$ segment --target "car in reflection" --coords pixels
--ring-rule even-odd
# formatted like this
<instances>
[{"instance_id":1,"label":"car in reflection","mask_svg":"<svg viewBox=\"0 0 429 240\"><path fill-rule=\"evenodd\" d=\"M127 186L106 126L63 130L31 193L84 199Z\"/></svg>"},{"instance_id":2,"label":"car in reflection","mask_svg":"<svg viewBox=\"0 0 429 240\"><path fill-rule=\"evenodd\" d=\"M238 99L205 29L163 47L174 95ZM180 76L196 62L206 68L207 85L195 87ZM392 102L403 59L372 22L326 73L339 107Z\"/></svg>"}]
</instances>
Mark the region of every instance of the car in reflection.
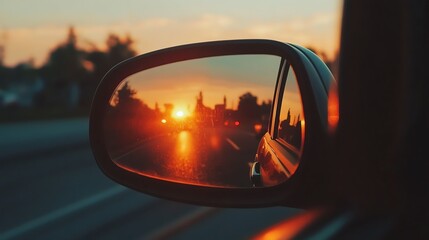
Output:
<instances>
[{"instance_id":1,"label":"car in reflection","mask_svg":"<svg viewBox=\"0 0 429 240\"><path fill-rule=\"evenodd\" d=\"M226 119L223 124L225 126L223 127L228 127L232 128L239 127L240 125L240 121L236 119Z\"/></svg>"}]
</instances>

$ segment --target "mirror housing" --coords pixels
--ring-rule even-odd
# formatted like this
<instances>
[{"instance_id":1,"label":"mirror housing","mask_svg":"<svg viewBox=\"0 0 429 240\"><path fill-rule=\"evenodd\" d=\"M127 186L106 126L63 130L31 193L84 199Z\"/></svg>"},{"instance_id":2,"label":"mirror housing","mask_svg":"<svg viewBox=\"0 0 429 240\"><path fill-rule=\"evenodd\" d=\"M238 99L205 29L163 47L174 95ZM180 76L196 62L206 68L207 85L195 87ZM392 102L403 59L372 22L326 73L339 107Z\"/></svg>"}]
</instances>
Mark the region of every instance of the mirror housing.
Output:
<instances>
[{"instance_id":1,"label":"mirror housing","mask_svg":"<svg viewBox=\"0 0 429 240\"><path fill-rule=\"evenodd\" d=\"M328 197L325 191L324 180L324 171L329 164L326 154L329 140L327 114L328 93L330 86L334 81L331 73L324 63L312 52L302 47L296 45L269 40L229 40L191 44L159 50L128 59L114 66L104 77L98 87L93 102L90 117L90 142L96 162L104 174L113 180L132 189L158 197L176 201L208 206L223 207L259 207L281 205L287 205L293 207L303 207L323 201ZM288 180L276 186L247 188L229 188L202 186L162 180L133 172L120 167L114 163L108 152L103 133L103 117L108 108L111 97L117 88L126 77L141 71L168 64L188 60L209 57L240 54L265 54L278 56L287 61L294 69L302 98L303 108L306 119L305 143L300 158L300 163L295 172ZM267 144L274 155L285 150L277 143L273 135L275 131L271 130L273 134L265 134L261 144ZM275 102L273 112L276 107Z\"/></svg>"}]
</instances>

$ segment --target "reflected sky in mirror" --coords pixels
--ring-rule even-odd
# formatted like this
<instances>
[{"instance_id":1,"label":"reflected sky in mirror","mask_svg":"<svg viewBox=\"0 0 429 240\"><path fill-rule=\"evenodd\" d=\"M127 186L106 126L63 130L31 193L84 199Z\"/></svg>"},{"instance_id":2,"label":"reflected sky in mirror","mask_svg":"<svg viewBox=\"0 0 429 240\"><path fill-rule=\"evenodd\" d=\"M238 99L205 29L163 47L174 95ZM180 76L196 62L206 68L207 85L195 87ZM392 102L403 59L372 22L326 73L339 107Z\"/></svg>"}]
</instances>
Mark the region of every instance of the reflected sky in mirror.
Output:
<instances>
[{"instance_id":1,"label":"reflected sky in mirror","mask_svg":"<svg viewBox=\"0 0 429 240\"><path fill-rule=\"evenodd\" d=\"M165 65L161 67L150 69L133 75L124 80L132 83L134 89L144 89L144 91L138 91L136 97L140 99L150 107L155 107L156 103L161 104L172 103L177 107L187 108L195 104L195 97L200 91L204 91L204 104L213 108L215 104L222 103L224 95L227 99L228 108L237 108L238 102L238 97L242 94L256 88L259 100L268 100L272 99L273 91L273 75L276 78L280 62L280 58L276 56L264 55L237 55L231 56L215 57L186 61Z\"/></svg>"},{"instance_id":2,"label":"reflected sky in mirror","mask_svg":"<svg viewBox=\"0 0 429 240\"><path fill-rule=\"evenodd\" d=\"M256 127L264 126L265 132L270 114L273 95L281 57L264 55L236 55L190 60L166 65L140 72L128 77L120 84L110 100L110 106L104 120L105 138L110 156L118 166L137 173L170 181L209 186L228 187L252 187L249 176L249 167L254 158L261 134L255 131Z\"/></svg>"}]
</instances>

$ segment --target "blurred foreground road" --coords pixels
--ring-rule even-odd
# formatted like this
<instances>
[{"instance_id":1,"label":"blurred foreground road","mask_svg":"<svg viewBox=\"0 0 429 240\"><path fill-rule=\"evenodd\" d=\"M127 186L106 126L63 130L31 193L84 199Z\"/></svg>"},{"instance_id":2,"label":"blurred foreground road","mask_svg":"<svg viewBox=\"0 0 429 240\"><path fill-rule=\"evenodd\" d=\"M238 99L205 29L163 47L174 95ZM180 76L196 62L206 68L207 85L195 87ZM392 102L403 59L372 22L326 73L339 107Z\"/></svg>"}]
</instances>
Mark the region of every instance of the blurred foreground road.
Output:
<instances>
[{"instance_id":1,"label":"blurred foreground road","mask_svg":"<svg viewBox=\"0 0 429 240\"><path fill-rule=\"evenodd\" d=\"M267 227L292 215L300 210L282 207L254 209L229 209L202 207L158 199L120 186L103 175L96 165L90 149L88 137L88 118L24 123L4 124L0 126L0 239L247 239Z\"/></svg>"}]
</instances>

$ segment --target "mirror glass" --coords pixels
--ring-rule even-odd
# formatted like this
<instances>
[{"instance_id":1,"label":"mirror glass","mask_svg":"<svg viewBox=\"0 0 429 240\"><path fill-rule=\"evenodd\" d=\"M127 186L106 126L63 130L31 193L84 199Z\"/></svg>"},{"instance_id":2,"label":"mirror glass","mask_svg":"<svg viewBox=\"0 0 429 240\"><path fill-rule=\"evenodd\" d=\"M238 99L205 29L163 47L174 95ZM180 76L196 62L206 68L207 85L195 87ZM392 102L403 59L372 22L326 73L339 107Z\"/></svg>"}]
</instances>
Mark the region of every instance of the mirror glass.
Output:
<instances>
[{"instance_id":1,"label":"mirror glass","mask_svg":"<svg viewBox=\"0 0 429 240\"><path fill-rule=\"evenodd\" d=\"M231 55L190 60L168 64L136 73L124 79L111 96L109 107L103 119L104 138L110 156L118 167L143 175L170 181L207 186L239 188L253 187L249 175L251 164L254 160L259 140L267 130L276 81L281 61L281 57L268 55Z\"/></svg>"},{"instance_id":2,"label":"mirror glass","mask_svg":"<svg viewBox=\"0 0 429 240\"><path fill-rule=\"evenodd\" d=\"M301 97L295 73L291 66L288 70L286 81L284 89L281 103L280 114L278 115L279 119L278 134L277 139L285 143L295 149L296 149L298 153L301 149L303 140L304 132L304 127L305 121L303 108L301 100ZM297 164L299 159L297 156L294 160L290 159Z\"/></svg>"}]
</instances>

